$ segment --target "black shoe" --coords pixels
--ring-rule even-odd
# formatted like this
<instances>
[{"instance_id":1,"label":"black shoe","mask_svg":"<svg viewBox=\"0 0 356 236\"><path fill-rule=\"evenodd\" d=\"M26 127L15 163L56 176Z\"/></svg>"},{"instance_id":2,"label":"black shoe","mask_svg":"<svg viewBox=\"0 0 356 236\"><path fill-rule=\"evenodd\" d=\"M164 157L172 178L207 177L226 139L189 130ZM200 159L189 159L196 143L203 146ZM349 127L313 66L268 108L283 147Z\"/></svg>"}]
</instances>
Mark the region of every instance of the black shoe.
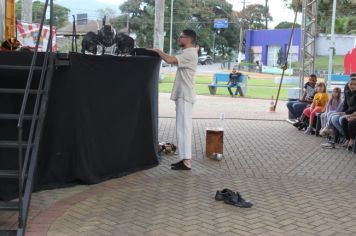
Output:
<instances>
[{"instance_id":1,"label":"black shoe","mask_svg":"<svg viewBox=\"0 0 356 236\"><path fill-rule=\"evenodd\" d=\"M185 161L183 160L185 159L178 161L180 162L172 163L171 166L175 166Z\"/></svg>"},{"instance_id":2,"label":"black shoe","mask_svg":"<svg viewBox=\"0 0 356 236\"><path fill-rule=\"evenodd\" d=\"M171 168L173 170L191 170L191 168L190 168L184 164L184 160L181 160L183 161L177 163L176 165L172 165Z\"/></svg>"},{"instance_id":3,"label":"black shoe","mask_svg":"<svg viewBox=\"0 0 356 236\"><path fill-rule=\"evenodd\" d=\"M224 199L228 197L229 193L230 195L233 194L233 191L229 189L224 189L221 191L217 191L215 196L215 200L219 201L223 201Z\"/></svg>"},{"instance_id":4,"label":"black shoe","mask_svg":"<svg viewBox=\"0 0 356 236\"><path fill-rule=\"evenodd\" d=\"M298 126L298 130L301 130L307 128L307 124L303 122Z\"/></svg>"},{"instance_id":5,"label":"black shoe","mask_svg":"<svg viewBox=\"0 0 356 236\"><path fill-rule=\"evenodd\" d=\"M298 128L300 126L302 122L300 121L298 121L294 123L293 126Z\"/></svg>"},{"instance_id":6,"label":"black shoe","mask_svg":"<svg viewBox=\"0 0 356 236\"><path fill-rule=\"evenodd\" d=\"M235 193L231 194L230 194L224 199L224 203L236 206L242 208L250 208L254 205L253 204L244 200L238 192Z\"/></svg>"}]
</instances>

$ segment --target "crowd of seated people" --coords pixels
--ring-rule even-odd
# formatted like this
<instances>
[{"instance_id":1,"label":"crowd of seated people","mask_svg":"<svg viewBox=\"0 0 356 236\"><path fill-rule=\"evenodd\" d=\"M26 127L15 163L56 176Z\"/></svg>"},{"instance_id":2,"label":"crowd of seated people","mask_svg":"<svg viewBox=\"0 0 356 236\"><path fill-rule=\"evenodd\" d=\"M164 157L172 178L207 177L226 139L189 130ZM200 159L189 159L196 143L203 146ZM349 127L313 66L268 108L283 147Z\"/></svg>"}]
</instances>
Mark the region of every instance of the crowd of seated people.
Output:
<instances>
[{"instance_id":1,"label":"crowd of seated people","mask_svg":"<svg viewBox=\"0 0 356 236\"><path fill-rule=\"evenodd\" d=\"M323 82L317 83L316 77L315 75L311 75L308 82L305 85L305 92L301 100L288 102L287 106L290 112L298 118L296 122L293 125L300 130L304 130L305 134L312 134L315 124L315 116L319 117L321 126L320 135L324 137L334 137L334 141L339 143L348 150L352 150L356 136L356 73L351 73L349 82L345 85L343 95L340 87L334 88L330 97L327 92L326 86ZM331 145L325 145L322 147L335 147ZM304 106L304 110L300 110ZM309 89L313 87L313 90Z\"/></svg>"}]
</instances>

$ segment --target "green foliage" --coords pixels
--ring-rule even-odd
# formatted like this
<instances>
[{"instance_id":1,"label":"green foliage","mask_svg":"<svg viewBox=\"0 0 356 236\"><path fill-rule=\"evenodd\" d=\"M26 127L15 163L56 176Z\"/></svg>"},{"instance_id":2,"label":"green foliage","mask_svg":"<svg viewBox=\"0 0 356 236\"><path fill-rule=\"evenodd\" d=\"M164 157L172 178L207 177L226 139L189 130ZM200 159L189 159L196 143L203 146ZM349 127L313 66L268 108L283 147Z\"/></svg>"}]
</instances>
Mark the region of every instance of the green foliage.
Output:
<instances>
[{"instance_id":1,"label":"green foliage","mask_svg":"<svg viewBox=\"0 0 356 236\"><path fill-rule=\"evenodd\" d=\"M316 70L320 70L327 71L328 69L328 65L329 57L327 56L317 56L315 62L315 68ZM333 59L333 71L338 72L343 72L344 70L344 56L334 56Z\"/></svg>"},{"instance_id":2,"label":"green foliage","mask_svg":"<svg viewBox=\"0 0 356 236\"><path fill-rule=\"evenodd\" d=\"M57 28L61 28L62 27L68 22L68 18L70 11L69 9L58 4L54 4L54 10L53 8L54 16L54 24ZM44 7L44 3L40 1L36 0L37 1L33 1L32 10L32 21L35 23L40 23L43 13ZM16 10L15 8L16 19L21 19L21 8L22 8L20 0L16 1ZM45 24L49 25L49 20L45 20Z\"/></svg>"},{"instance_id":3,"label":"green foliage","mask_svg":"<svg viewBox=\"0 0 356 236\"><path fill-rule=\"evenodd\" d=\"M249 54L249 63L254 63L254 53L252 49L251 48L248 50Z\"/></svg>"},{"instance_id":4,"label":"green foliage","mask_svg":"<svg viewBox=\"0 0 356 236\"><path fill-rule=\"evenodd\" d=\"M98 17L99 19L103 19L106 15L106 18L110 21L111 21L116 17L116 13L115 10L114 10L110 8L107 8L103 9L98 9L96 12L98 13Z\"/></svg>"},{"instance_id":5,"label":"green foliage","mask_svg":"<svg viewBox=\"0 0 356 236\"><path fill-rule=\"evenodd\" d=\"M203 48L211 55L213 50L214 36L216 53L225 57L230 57L238 47L240 34L240 19L237 13L232 11L232 5L223 0L174 0L173 33L173 51L180 49L174 40L178 38L181 31L186 28L190 28L196 31L198 36L197 41L202 48ZM137 37L137 42L140 47L153 47L154 11L154 0L128 0L120 6L121 13L130 15L130 29L136 33ZM171 5L169 0L166 0L165 21L164 30L166 34L164 45L165 52L169 50L170 18ZM218 30L213 29L213 21L218 18L229 18L229 28ZM115 28L119 29L125 27L126 23L126 16L118 16L113 21ZM252 22L262 22L262 18Z\"/></svg>"},{"instance_id":6,"label":"green foliage","mask_svg":"<svg viewBox=\"0 0 356 236\"><path fill-rule=\"evenodd\" d=\"M265 29L266 27L265 22L266 18L270 21L273 19L268 11L266 11L266 7L260 4L251 4L246 6L246 8L242 11L238 13L238 16L242 19L244 23L244 27L250 29Z\"/></svg>"},{"instance_id":7,"label":"green foliage","mask_svg":"<svg viewBox=\"0 0 356 236\"><path fill-rule=\"evenodd\" d=\"M283 61L283 53L281 48L280 48L277 53L277 63L278 65L282 65Z\"/></svg>"},{"instance_id":8,"label":"green foliage","mask_svg":"<svg viewBox=\"0 0 356 236\"><path fill-rule=\"evenodd\" d=\"M275 29L287 29L292 28L293 24L293 22L289 22L283 21L284 22L280 22L277 26L276 24ZM296 23L294 27L295 28L300 28L301 26L300 24Z\"/></svg>"},{"instance_id":9,"label":"green foliage","mask_svg":"<svg viewBox=\"0 0 356 236\"><path fill-rule=\"evenodd\" d=\"M353 17L348 17L348 19L346 29L346 33L351 34L355 34L356 32L356 16L351 16Z\"/></svg>"},{"instance_id":10,"label":"green foliage","mask_svg":"<svg viewBox=\"0 0 356 236\"><path fill-rule=\"evenodd\" d=\"M347 34L351 32L355 29L356 23L353 23L353 19L356 12L356 0L337 0L336 21L335 29L337 33ZM318 26L318 31L321 33L330 33L332 16L332 8L333 0L318 0L318 8L317 12L318 12L317 18ZM303 0L283 0L288 7L292 9L297 9L301 12L302 10L301 5Z\"/></svg>"},{"instance_id":11,"label":"green foliage","mask_svg":"<svg viewBox=\"0 0 356 236\"><path fill-rule=\"evenodd\" d=\"M271 95L275 95L278 90L278 84L274 83L273 79L249 79L247 83L247 92L245 97L250 98L255 98L270 99ZM204 95L209 95L210 93L208 88L208 84L210 84L212 80L212 76L199 76L199 75L195 77L195 83L196 81L195 87L197 94ZM159 85L159 92L164 93L171 93L173 86L173 80L168 78L166 75L163 80ZM294 87L297 85L282 85L281 93L279 99L286 100L288 96L287 93L289 87ZM230 96L227 88L222 87L217 89L217 94L215 95L222 96Z\"/></svg>"}]
</instances>

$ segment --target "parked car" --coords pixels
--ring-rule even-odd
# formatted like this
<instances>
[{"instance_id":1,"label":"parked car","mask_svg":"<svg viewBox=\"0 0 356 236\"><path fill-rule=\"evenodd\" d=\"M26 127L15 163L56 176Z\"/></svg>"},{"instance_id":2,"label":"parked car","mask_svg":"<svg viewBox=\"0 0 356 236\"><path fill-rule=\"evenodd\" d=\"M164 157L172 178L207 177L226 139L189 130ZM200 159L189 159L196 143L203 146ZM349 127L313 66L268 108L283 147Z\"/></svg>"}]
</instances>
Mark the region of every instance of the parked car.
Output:
<instances>
[{"instance_id":1,"label":"parked car","mask_svg":"<svg viewBox=\"0 0 356 236\"><path fill-rule=\"evenodd\" d=\"M198 59L198 64L205 65L209 65L213 64L213 59L212 57L208 55L203 55L205 56L200 56Z\"/></svg>"}]
</instances>

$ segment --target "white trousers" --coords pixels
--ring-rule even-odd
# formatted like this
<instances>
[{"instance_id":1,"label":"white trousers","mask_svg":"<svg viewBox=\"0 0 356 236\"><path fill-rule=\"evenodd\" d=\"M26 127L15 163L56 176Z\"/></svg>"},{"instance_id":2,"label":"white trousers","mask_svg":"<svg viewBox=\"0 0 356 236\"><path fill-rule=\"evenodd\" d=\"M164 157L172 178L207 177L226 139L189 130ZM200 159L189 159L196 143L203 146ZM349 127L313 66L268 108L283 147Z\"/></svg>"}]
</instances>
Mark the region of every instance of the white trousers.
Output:
<instances>
[{"instance_id":1,"label":"white trousers","mask_svg":"<svg viewBox=\"0 0 356 236\"><path fill-rule=\"evenodd\" d=\"M184 159L191 159L192 153L191 142L192 144L192 112L193 104L186 101L182 99L178 99L177 101L176 99L176 131L178 151L179 158Z\"/></svg>"}]
</instances>

